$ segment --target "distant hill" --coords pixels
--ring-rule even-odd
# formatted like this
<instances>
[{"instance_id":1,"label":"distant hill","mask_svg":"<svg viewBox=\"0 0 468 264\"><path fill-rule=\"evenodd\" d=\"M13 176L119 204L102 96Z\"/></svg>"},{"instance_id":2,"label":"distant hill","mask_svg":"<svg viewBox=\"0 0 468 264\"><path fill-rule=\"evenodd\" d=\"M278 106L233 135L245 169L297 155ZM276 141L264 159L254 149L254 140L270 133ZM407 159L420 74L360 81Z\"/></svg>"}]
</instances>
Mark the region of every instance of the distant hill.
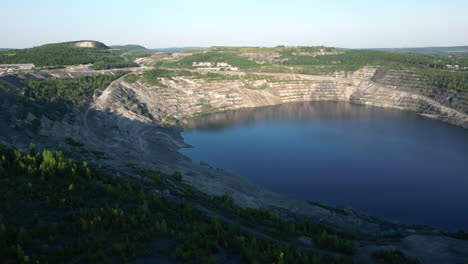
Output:
<instances>
[{"instance_id":1,"label":"distant hill","mask_svg":"<svg viewBox=\"0 0 468 264\"><path fill-rule=\"evenodd\" d=\"M116 45L108 46L113 49L132 50L149 50L143 46L134 44L130 44L128 45Z\"/></svg>"},{"instance_id":2,"label":"distant hill","mask_svg":"<svg viewBox=\"0 0 468 264\"><path fill-rule=\"evenodd\" d=\"M11 50L10 48L0 48L0 51L4 51Z\"/></svg>"},{"instance_id":3,"label":"distant hill","mask_svg":"<svg viewBox=\"0 0 468 264\"><path fill-rule=\"evenodd\" d=\"M162 48L148 49L143 46L134 44L131 44L127 45L116 45L108 46L113 49L130 50L142 50L158 52L173 52L190 49L205 49L205 47L174 47Z\"/></svg>"},{"instance_id":4,"label":"distant hill","mask_svg":"<svg viewBox=\"0 0 468 264\"><path fill-rule=\"evenodd\" d=\"M78 41L74 41L68 42L56 43L46 44L38 47L75 47L86 48L105 49L109 49L109 47L103 43L101 42L90 40L82 40Z\"/></svg>"},{"instance_id":5,"label":"distant hill","mask_svg":"<svg viewBox=\"0 0 468 264\"><path fill-rule=\"evenodd\" d=\"M194 49L205 49L208 47L171 47L167 48L162 48L150 49L150 50L158 52L175 52L183 50Z\"/></svg>"},{"instance_id":6,"label":"distant hill","mask_svg":"<svg viewBox=\"0 0 468 264\"><path fill-rule=\"evenodd\" d=\"M454 46L450 47L427 47L405 48L380 48L372 49L370 50L386 51L402 53L406 53L427 54L447 54L454 53L452 54L463 53L468 53L468 46Z\"/></svg>"},{"instance_id":7,"label":"distant hill","mask_svg":"<svg viewBox=\"0 0 468 264\"><path fill-rule=\"evenodd\" d=\"M80 41L75 41L59 43L54 43L26 49L20 49L5 51L0 51L0 64L19 63L33 63L38 67L62 66L84 64L94 64L94 69L105 69L116 68L135 67L139 65L126 58L120 56L124 51L112 50L107 46L101 42L89 40L82 40Z\"/></svg>"}]
</instances>

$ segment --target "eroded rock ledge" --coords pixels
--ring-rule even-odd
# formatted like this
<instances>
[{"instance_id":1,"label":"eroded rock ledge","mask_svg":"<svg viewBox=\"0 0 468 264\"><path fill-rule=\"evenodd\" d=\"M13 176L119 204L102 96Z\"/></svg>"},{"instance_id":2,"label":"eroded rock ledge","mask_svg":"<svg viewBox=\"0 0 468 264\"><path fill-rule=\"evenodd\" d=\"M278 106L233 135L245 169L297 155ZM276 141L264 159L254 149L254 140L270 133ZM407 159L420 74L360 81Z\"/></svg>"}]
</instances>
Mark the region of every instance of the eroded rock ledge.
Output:
<instances>
[{"instance_id":1,"label":"eroded rock ledge","mask_svg":"<svg viewBox=\"0 0 468 264\"><path fill-rule=\"evenodd\" d=\"M372 67L367 67L353 73L338 73L327 76L321 76L286 74L260 73L267 78L263 80L252 80L240 78L236 80L214 80L199 78L181 77L165 78L161 80L163 86L151 86L143 82L127 83L122 79L106 90L103 96L99 97L95 106L99 109L109 109L122 112L122 98L132 97L137 99L140 104L144 105L157 123L165 123L177 120L182 122L194 116L221 111L250 107L256 107L294 102L315 101L340 101L372 106L387 107L412 111L439 120L463 127L468 129L468 118L465 107L461 103L453 104L453 95L448 94L435 97L430 94L430 87L423 89L413 89L404 82L401 86L389 84L392 79L398 84L398 79L395 74L382 77L382 71ZM467 96L463 94L462 99ZM448 96L450 100L444 97Z\"/></svg>"}]
</instances>

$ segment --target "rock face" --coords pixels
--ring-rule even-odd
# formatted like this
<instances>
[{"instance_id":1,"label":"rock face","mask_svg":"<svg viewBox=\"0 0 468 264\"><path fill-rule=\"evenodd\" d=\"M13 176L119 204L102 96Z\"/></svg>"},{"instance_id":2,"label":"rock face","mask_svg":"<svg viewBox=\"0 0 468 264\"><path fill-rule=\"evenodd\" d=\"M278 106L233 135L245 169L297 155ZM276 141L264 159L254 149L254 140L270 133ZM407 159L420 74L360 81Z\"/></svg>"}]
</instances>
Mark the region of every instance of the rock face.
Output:
<instances>
[{"instance_id":1,"label":"rock face","mask_svg":"<svg viewBox=\"0 0 468 264\"><path fill-rule=\"evenodd\" d=\"M359 104L394 108L411 111L446 122L468 128L468 118L465 105L461 103L466 101L466 95L460 92L455 96L453 90L445 95L436 96L431 87L426 87L421 84L416 88L407 83L400 85L390 85L392 79L398 79L394 73L387 74L375 68L368 67L351 74L339 73L328 76L318 76L291 74L268 74L262 73L264 80L250 80L246 78L241 78L234 80L213 80L201 78L197 79L186 77L163 78L161 81L165 86L151 86L143 82L129 83L122 81L116 85L109 88L111 93L119 93L119 91L132 91L141 103L147 106L149 112L157 122L166 122L170 120L179 120L183 122L187 119L195 116L224 110L263 106L294 102L315 101L341 101ZM119 109L118 100L113 100L111 96L105 104L113 104L115 110ZM459 99L445 100L445 96Z\"/></svg>"},{"instance_id":2,"label":"rock face","mask_svg":"<svg viewBox=\"0 0 468 264\"><path fill-rule=\"evenodd\" d=\"M415 235L411 235L403 239L401 243L401 247L404 253L411 257L418 259L423 263L435 263L466 263L468 260L468 241L461 240L448 237Z\"/></svg>"},{"instance_id":3,"label":"rock face","mask_svg":"<svg viewBox=\"0 0 468 264\"><path fill-rule=\"evenodd\" d=\"M420 73L410 70L399 70L389 69L382 67L378 67L374 76L370 79L373 81L398 91L402 91L410 93L417 94L427 97L437 102L442 105L455 109L466 114L468 113L468 91L453 89L447 87L441 88L427 85L422 80L423 78Z\"/></svg>"},{"instance_id":4,"label":"rock face","mask_svg":"<svg viewBox=\"0 0 468 264\"><path fill-rule=\"evenodd\" d=\"M90 41L82 41L80 42L76 42L74 45L78 47L82 47L91 48L95 47L96 45L94 42Z\"/></svg>"}]
</instances>

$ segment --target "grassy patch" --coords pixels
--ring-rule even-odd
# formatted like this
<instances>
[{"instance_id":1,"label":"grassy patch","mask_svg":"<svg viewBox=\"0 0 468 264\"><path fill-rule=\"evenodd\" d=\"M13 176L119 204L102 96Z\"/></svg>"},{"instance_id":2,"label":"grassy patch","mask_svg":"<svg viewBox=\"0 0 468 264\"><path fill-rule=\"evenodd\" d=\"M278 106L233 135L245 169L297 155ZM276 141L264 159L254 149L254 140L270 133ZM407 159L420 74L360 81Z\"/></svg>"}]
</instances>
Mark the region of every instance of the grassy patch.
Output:
<instances>
[{"instance_id":1,"label":"grassy patch","mask_svg":"<svg viewBox=\"0 0 468 264\"><path fill-rule=\"evenodd\" d=\"M210 104L203 104L202 106L207 109L210 109L214 107Z\"/></svg>"},{"instance_id":2,"label":"grassy patch","mask_svg":"<svg viewBox=\"0 0 468 264\"><path fill-rule=\"evenodd\" d=\"M219 112L226 110L226 108L229 106L220 106L222 107L217 107L215 108L211 107L203 111L196 113L193 114L194 117L197 117L202 116Z\"/></svg>"},{"instance_id":3,"label":"grassy patch","mask_svg":"<svg viewBox=\"0 0 468 264\"><path fill-rule=\"evenodd\" d=\"M244 84L244 88L252 90L263 90L269 88L268 83L263 83L263 84L259 86L255 86L252 84L247 82L245 83Z\"/></svg>"},{"instance_id":4,"label":"grassy patch","mask_svg":"<svg viewBox=\"0 0 468 264\"><path fill-rule=\"evenodd\" d=\"M126 82L130 83L134 83L140 79L140 76L136 74L129 74L125 76L124 79Z\"/></svg>"}]
</instances>

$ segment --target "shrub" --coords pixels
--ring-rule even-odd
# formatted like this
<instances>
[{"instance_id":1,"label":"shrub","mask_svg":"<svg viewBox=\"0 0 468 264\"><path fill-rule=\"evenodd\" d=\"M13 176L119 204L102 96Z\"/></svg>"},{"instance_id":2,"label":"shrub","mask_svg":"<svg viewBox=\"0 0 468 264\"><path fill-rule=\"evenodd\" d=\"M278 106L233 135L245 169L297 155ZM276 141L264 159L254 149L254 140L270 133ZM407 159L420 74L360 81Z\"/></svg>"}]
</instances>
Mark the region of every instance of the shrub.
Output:
<instances>
[{"instance_id":1,"label":"shrub","mask_svg":"<svg viewBox=\"0 0 468 264\"><path fill-rule=\"evenodd\" d=\"M35 119L31 121L30 127L33 131L37 133L39 130L41 126L41 121L39 119Z\"/></svg>"},{"instance_id":2,"label":"shrub","mask_svg":"<svg viewBox=\"0 0 468 264\"><path fill-rule=\"evenodd\" d=\"M382 250L374 251L372 255L373 259L380 262L380 263L391 264L419 264L420 262L416 260L408 258L405 254L399 250L401 249L396 249L394 250Z\"/></svg>"}]
</instances>

